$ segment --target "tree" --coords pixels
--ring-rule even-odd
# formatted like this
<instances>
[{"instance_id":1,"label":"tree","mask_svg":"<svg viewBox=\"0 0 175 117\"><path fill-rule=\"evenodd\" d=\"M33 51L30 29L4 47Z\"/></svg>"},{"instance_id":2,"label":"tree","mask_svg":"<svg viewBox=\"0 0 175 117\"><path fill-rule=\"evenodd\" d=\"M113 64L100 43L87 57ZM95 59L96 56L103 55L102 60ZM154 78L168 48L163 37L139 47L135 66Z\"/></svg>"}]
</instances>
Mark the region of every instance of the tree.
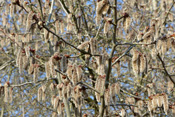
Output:
<instances>
[{"instance_id":1,"label":"tree","mask_svg":"<svg viewBox=\"0 0 175 117\"><path fill-rule=\"evenodd\" d=\"M78 0L31 0L27 1L21 0L6 0L0 4L1 17L0 30L0 45L1 49L0 54L0 105L1 117L6 116L68 116L66 117L79 116L87 117L96 116L102 117L109 116L172 116L175 112L174 93L175 95L174 82L174 54L175 50L174 15L174 0Z\"/></svg>"}]
</instances>

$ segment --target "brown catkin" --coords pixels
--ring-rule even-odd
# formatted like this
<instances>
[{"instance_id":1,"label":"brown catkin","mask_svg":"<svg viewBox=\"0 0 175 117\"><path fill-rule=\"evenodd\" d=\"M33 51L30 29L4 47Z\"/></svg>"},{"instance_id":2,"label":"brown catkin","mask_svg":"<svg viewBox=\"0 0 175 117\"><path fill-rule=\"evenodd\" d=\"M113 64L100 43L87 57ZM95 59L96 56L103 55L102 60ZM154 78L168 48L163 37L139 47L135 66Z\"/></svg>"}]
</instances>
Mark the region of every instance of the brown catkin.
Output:
<instances>
[{"instance_id":1,"label":"brown catkin","mask_svg":"<svg viewBox=\"0 0 175 117\"><path fill-rule=\"evenodd\" d=\"M9 102L12 103L13 99L13 88L11 87L9 87Z\"/></svg>"},{"instance_id":2,"label":"brown catkin","mask_svg":"<svg viewBox=\"0 0 175 117\"><path fill-rule=\"evenodd\" d=\"M8 102L8 97L9 99L8 95L9 97L8 92L8 85L7 81L4 85L4 102Z\"/></svg>"}]
</instances>

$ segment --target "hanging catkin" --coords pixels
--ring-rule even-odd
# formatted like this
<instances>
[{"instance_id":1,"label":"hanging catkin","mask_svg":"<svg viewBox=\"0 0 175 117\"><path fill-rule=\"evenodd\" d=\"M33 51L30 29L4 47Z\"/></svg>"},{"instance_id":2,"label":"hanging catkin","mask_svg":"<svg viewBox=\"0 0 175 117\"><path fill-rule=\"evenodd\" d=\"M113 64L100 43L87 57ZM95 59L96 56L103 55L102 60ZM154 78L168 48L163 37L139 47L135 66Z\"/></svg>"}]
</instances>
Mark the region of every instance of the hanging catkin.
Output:
<instances>
[{"instance_id":1,"label":"hanging catkin","mask_svg":"<svg viewBox=\"0 0 175 117\"><path fill-rule=\"evenodd\" d=\"M80 49L83 49L89 45L89 41L86 41L82 43L76 48Z\"/></svg>"},{"instance_id":2,"label":"hanging catkin","mask_svg":"<svg viewBox=\"0 0 175 117\"><path fill-rule=\"evenodd\" d=\"M105 35L108 31L109 30L112 19L112 18L105 17L104 20L105 18L104 31Z\"/></svg>"},{"instance_id":3,"label":"hanging catkin","mask_svg":"<svg viewBox=\"0 0 175 117\"><path fill-rule=\"evenodd\" d=\"M147 55L142 54L140 57L140 72L143 73L146 69L146 65L147 65L146 61L146 57L145 56Z\"/></svg>"},{"instance_id":4,"label":"hanging catkin","mask_svg":"<svg viewBox=\"0 0 175 117\"><path fill-rule=\"evenodd\" d=\"M46 85L45 84L41 86L42 90L42 100L44 101L46 98Z\"/></svg>"},{"instance_id":5,"label":"hanging catkin","mask_svg":"<svg viewBox=\"0 0 175 117\"><path fill-rule=\"evenodd\" d=\"M34 70L33 79L33 81L35 84L39 76L39 66L37 65L35 65Z\"/></svg>"},{"instance_id":6,"label":"hanging catkin","mask_svg":"<svg viewBox=\"0 0 175 117\"><path fill-rule=\"evenodd\" d=\"M77 75L78 81L79 83L81 81L82 77L82 71L83 73L82 68L82 66L80 65L78 66L76 66Z\"/></svg>"},{"instance_id":7,"label":"hanging catkin","mask_svg":"<svg viewBox=\"0 0 175 117\"><path fill-rule=\"evenodd\" d=\"M165 114L166 114L167 116L169 107L168 100L168 95L167 94L163 94L163 105Z\"/></svg>"},{"instance_id":8,"label":"hanging catkin","mask_svg":"<svg viewBox=\"0 0 175 117\"><path fill-rule=\"evenodd\" d=\"M4 85L4 102L8 102L9 95L8 94L8 86L9 86L7 81Z\"/></svg>"},{"instance_id":9,"label":"hanging catkin","mask_svg":"<svg viewBox=\"0 0 175 117\"><path fill-rule=\"evenodd\" d=\"M139 55L138 51L133 51L132 64L133 71L136 77L138 76L139 72Z\"/></svg>"},{"instance_id":10,"label":"hanging catkin","mask_svg":"<svg viewBox=\"0 0 175 117\"><path fill-rule=\"evenodd\" d=\"M100 0L97 1L96 12L96 24L99 25L102 17L102 13L103 14L105 15L108 11L109 9L109 5L108 0L103 0L99 1Z\"/></svg>"},{"instance_id":11,"label":"hanging catkin","mask_svg":"<svg viewBox=\"0 0 175 117\"><path fill-rule=\"evenodd\" d=\"M41 101L42 97L42 87L38 88L38 101Z\"/></svg>"},{"instance_id":12,"label":"hanging catkin","mask_svg":"<svg viewBox=\"0 0 175 117\"><path fill-rule=\"evenodd\" d=\"M45 62L45 67L46 75L47 79L49 79L51 74L50 71L50 67L49 62Z\"/></svg>"}]
</instances>

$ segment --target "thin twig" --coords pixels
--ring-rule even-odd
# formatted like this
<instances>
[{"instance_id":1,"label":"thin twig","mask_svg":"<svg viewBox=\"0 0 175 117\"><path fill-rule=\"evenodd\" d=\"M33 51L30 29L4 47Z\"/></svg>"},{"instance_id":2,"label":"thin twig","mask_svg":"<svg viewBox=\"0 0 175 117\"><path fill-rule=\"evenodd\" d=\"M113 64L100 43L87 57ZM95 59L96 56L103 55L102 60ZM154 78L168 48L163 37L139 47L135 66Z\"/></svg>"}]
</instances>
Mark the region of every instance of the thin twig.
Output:
<instances>
[{"instance_id":1,"label":"thin twig","mask_svg":"<svg viewBox=\"0 0 175 117\"><path fill-rule=\"evenodd\" d=\"M160 58L159 52L157 55L161 62L163 67L166 74L173 83L175 84L175 83L171 76L166 69L165 64L161 57Z\"/></svg>"}]
</instances>

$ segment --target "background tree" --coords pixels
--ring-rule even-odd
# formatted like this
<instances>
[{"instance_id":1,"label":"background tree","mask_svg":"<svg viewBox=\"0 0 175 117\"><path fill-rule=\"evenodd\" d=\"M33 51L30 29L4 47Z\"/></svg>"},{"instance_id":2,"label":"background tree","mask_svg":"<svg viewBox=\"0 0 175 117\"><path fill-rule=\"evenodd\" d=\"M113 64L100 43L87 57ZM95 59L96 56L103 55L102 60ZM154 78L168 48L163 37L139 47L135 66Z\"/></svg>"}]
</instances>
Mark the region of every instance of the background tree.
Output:
<instances>
[{"instance_id":1,"label":"background tree","mask_svg":"<svg viewBox=\"0 0 175 117\"><path fill-rule=\"evenodd\" d=\"M1 117L6 116L65 116L69 117L76 116L81 116L85 117L90 116L97 116L101 117L110 116L172 116L175 112L174 93L175 95L174 82L174 67L175 38L174 27L174 0L78 0L31 0L27 1L21 0L6 0L0 4L0 82L0 105Z\"/></svg>"}]
</instances>

